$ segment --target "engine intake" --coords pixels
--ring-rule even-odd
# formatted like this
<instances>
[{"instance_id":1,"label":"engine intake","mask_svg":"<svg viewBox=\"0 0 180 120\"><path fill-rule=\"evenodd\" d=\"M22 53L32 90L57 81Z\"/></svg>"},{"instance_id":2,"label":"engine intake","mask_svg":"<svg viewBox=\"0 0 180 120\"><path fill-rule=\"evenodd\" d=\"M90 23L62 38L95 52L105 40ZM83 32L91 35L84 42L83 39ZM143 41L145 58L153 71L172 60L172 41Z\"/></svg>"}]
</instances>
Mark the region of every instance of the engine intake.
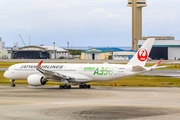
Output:
<instances>
[{"instance_id":1,"label":"engine intake","mask_svg":"<svg viewBox=\"0 0 180 120\"><path fill-rule=\"evenodd\" d=\"M36 74L28 76L28 79L27 80L29 85L34 86L41 86L46 84L46 81L43 81L43 76Z\"/></svg>"}]
</instances>

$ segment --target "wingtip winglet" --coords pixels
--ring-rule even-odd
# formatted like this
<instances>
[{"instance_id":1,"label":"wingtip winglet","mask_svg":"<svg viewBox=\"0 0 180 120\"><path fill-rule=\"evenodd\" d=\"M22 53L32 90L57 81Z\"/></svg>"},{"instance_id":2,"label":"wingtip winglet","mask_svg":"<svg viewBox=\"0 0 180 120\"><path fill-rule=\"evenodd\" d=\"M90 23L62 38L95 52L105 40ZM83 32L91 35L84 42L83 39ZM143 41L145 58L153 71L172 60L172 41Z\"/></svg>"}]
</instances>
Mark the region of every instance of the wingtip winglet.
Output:
<instances>
[{"instance_id":1,"label":"wingtip winglet","mask_svg":"<svg viewBox=\"0 0 180 120\"><path fill-rule=\"evenodd\" d=\"M161 62L160 60L157 64L156 62L156 66L158 66Z\"/></svg>"},{"instance_id":2,"label":"wingtip winglet","mask_svg":"<svg viewBox=\"0 0 180 120\"><path fill-rule=\"evenodd\" d=\"M43 59L37 66L37 68L40 68L43 61Z\"/></svg>"},{"instance_id":3,"label":"wingtip winglet","mask_svg":"<svg viewBox=\"0 0 180 120\"><path fill-rule=\"evenodd\" d=\"M154 65L153 68L157 67L161 62L160 60L159 62Z\"/></svg>"}]
</instances>

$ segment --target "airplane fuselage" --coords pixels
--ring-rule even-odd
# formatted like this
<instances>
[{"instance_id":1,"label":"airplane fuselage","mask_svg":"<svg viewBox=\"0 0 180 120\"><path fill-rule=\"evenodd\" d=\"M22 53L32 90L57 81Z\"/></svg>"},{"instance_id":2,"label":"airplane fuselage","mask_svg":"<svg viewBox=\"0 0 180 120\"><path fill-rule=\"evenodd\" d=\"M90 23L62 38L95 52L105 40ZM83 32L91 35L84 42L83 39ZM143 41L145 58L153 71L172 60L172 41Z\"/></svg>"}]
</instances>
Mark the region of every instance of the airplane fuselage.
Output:
<instances>
[{"instance_id":1,"label":"airplane fuselage","mask_svg":"<svg viewBox=\"0 0 180 120\"><path fill-rule=\"evenodd\" d=\"M139 72L133 72L132 70L132 66L121 65L115 64L59 64L57 63L53 64L49 63L45 63L40 67L46 70L54 71L54 72L74 77L75 75L76 80L71 82L83 82L102 81L109 81L116 80L129 76L137 74L139 74ZM10 67L9 68L5 73L4 75L6 78L18 80L27 80L28 76L35 74L41 74L40 72L36 70L37 63L23 63L21 64L17 64ZM59 80L55 80L53 81L57 81Z\"/></svg>"}]
</instances>

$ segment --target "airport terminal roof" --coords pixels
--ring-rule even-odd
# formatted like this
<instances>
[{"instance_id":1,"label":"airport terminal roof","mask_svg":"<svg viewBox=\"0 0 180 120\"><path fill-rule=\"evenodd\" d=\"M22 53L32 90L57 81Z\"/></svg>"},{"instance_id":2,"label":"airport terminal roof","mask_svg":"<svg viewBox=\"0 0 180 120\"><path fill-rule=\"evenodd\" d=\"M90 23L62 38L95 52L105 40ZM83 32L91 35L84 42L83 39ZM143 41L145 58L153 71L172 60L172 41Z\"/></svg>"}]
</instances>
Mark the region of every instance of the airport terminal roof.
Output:
<instances>
[{"instance_id":1,"label":"airport terminal roof","mask_svg":"<svg viewBox=\"0 0 180 120\"><path fill-rule=\"evenodd\" d=\"M17 49L15 49L13 50L20 51L35 51L40 50L53 51L54 50L54 46L25 46ZM59 52L63 53L67 52L65 49L55 46L55 49L57 53ZM9 50L11 50L10 48Z\"/></svg>"},{"instance_id":2,"label":"airport terminal roof","mask_svg":"<svg viewBox=\"0 0 180 120\"><path fill-rule=\"evenodd\" d=\"M153 47L180 47L180 40L155 40ZM138 45L139 47L143 46L141 45L146 41L144 40L139 40Z\"/></svg>"},{"instance_id":3,"label":"airport terminal roof","mask_svg":"<svg viewBox=\"0 0 180 120\"><path fill-rule=\"evenodd\" d=\"M81 52L83 53L104 53L108 51L125 51L123 49L115 48L94 48L90 49L87 50Z\"/></svg>"},{"instance_id":4,"label":"airport terminal roof","mask_svg":"<svg viewBox=\"0 0 180 120\"><path fill-rule=\"evenodd\" d=\"M66 50L62 48L55 46L55 50L58 52L66 52ZM54 50L54 46L39 46L42 47L48 50Z\"/></svg>"}]
</instances>

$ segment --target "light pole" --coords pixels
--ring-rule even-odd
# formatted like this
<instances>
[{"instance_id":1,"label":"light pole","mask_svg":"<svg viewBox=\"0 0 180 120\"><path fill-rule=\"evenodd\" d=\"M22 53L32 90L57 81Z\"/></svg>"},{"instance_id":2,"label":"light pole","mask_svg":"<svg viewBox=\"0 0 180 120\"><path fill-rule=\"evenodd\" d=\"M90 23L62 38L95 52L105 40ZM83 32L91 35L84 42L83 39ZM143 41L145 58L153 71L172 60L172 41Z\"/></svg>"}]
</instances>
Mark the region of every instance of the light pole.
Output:
<instances>
[{"instance_id":1,"label":"light pole","mask_svg":"<svg viewBox=\"0 0 180 120\"><path fill-rule=\"evenodd\" d=\"M56 59L55 47L55 42L53 42L54 46L54 59Z\"/></svg>"},{"instance_id":2,"label":"light pole","mask_svg":"<svg viewBox=\"0 0 180 120\"><path fill-rule=\"evenodd\" d=\"M17 46L13 46L11 49L11 59L13 59L13 49Z\"/></svg>"},{"instance_id":3,"label":"light pole","mask_svg":"<svg viewBox=\"0 0 180 120\"><path fill-rule=\"evenodd\" d=\"M67 41L67 46L68 44L67 48L68 46L68 60L69 58L69 41Z\"/></svg>"}]
</instances>

